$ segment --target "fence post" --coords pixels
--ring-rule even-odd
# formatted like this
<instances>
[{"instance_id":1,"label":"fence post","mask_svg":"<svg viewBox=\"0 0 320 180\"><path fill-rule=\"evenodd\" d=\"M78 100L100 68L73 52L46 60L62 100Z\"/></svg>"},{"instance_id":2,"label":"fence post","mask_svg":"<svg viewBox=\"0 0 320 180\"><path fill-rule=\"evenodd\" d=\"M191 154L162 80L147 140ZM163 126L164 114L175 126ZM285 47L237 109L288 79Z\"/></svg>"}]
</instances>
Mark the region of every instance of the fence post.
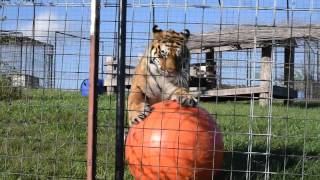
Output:
<instances>
[{"instance_id":1,"label":"fence post","mask_svg":"<svg viewBox=\"0 0 320 180\"><path fill-rule=\"evenodd\" d=\"M271 90L272 72L272 65L271 61L272 53L272 45L265 47L262 48L261 71L260 76L260 87L264 89L266 91L262 93L260 93L259 98L259 105L262 106L267 106L272 94Z\"/></svg>"},{"instance_id":2,"label":"fence post","mask_svg":"<svg viewBox=\"0 0 320 180\"><path fill-rule=\"evenodd\" d=\"M89 88L88 122L87 133L88 131L87 140L87 180L95 179L96 173L96 156L97 152L96 148L97 138L97 103L98 93L97 88L98 74L99 54L99 50L100 16L100 0L91 0L91 17L90 40L90 62L89 83L90 81Z\"/></svg>"},{"instance_id":3,"label":"fence post","mask_svg":"<svg viewBox=\"0 0 320 180\"><path fill-rule=\"evenodd\" d=\"M115 165L116 163L115 172L115 180L123 180L124 172L124 131L125 97L125 73L126 39L126 6L127 0L120 0L119 20L118 31L118 48L117 61L118 59L117 68L117 103L116 110L117 108L116 119L116 154Z\"/></svg>"}]
</instances>

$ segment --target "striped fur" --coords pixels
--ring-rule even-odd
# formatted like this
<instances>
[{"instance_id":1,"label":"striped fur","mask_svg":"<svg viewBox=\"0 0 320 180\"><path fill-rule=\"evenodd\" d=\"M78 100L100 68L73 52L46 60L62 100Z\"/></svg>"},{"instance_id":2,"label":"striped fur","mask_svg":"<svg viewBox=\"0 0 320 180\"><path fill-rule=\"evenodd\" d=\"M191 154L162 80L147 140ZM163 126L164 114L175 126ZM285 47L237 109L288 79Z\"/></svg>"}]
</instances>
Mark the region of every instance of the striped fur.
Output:
<instances>
[{"instance_id":1,"label":"striped fur","mask_svg":"<svg viewBox=\"0 0 320 180\"><path fill-rule=\"evenodd\" d=\"M151 105L161 101L170 99L179 101L184 106L196 106L197 102L195 98L188 94L188 87L190 54L186 44L190 34L188 30L179 33L172 30L166 30L168 31L161 30L154 26L153 31L153 38L148 48L147 46L145 53L140 59L139 63L135 70L135 74L132 79L131 90L128 100L129 119L129 125L138 123L144 119L151 111Z\"/></svg>"}]
</instances>

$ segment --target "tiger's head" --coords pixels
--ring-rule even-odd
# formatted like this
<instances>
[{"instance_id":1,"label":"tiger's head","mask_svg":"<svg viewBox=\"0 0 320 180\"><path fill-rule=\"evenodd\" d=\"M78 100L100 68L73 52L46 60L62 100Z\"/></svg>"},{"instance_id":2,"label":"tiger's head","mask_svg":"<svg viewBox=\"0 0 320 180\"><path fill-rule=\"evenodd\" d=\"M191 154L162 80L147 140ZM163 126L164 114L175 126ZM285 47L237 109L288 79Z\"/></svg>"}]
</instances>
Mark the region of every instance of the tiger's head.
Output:
<instances>
[{"instance_id":1,"label":"tiger's head","mask_svg":"<svg viewBox=\"0 0 320 180\"><path fill-rule=\"evenodd\" d=\"M153 37L151 45L149 63L154 66L162 74L174 74L178 73L182 71L182 69L187 68L190 58L190 53L188 49L186 44L189 38L190 34L189 30L186 29L181 32L176 32L172 30L164 30L158 29L157 24L153 28Z\"/></svg>"}]
</instances>

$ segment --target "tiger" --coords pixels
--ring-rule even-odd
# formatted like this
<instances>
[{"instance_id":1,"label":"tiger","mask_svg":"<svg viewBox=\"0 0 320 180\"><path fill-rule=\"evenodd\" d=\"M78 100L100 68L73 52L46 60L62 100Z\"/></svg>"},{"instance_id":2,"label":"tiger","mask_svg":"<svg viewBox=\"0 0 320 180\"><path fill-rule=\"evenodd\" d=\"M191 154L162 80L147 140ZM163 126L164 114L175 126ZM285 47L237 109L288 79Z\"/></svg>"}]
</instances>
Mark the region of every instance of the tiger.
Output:
<instances>
[{"instance_id":1,"label":"tiger","mask_svg":"<svg viewBox=\"0 0 320 180\"><path fill-rule=\"evenodd\" d=\"M149 115L152 110L151 106L156 103L166 100L173 100L179 102L182 106L191 107L195 107L198 103L197 99L188 92L189 67L190 61L190 52L187 47L187 43L190 36L189 30L185 29L181 32L177 32L173 30L165 30L159 29L157 25L154 25L152 29L152 38L143 55L139 58L139 62L134 71L131 81L131 90L128 97L128 121L129 127L142 121Z\"/></svg>"}]
</instances>

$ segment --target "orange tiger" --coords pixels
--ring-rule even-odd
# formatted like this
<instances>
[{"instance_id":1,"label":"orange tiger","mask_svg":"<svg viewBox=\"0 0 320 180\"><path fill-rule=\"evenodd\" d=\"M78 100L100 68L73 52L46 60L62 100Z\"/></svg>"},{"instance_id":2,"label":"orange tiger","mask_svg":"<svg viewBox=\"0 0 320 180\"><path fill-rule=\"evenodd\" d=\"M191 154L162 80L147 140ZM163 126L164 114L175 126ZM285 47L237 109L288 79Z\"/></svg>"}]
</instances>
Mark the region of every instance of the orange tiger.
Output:
<instances>
[{"instance_id":1,"label":"orange tiger","mask_svg":"<svg viewBox=\"0 0 320 180\"><path fill-rule=\"evenodd\" d=\"M190 62L190 53L186 44L189 38L190 34L189 30L186 29L180 33L172 30L159 30L157 24L153 28L153 35L151 43L146 49L145 53L140 58L139 63L135 69L135 73L131 82L131 91L128 98L128 120L130 125L138 123L151 113L151 105L164 100L176 100L183 106L189 106L193 107L197 105L197 99L188 93L189 66Z\"/></svg>"}]
</instances>

